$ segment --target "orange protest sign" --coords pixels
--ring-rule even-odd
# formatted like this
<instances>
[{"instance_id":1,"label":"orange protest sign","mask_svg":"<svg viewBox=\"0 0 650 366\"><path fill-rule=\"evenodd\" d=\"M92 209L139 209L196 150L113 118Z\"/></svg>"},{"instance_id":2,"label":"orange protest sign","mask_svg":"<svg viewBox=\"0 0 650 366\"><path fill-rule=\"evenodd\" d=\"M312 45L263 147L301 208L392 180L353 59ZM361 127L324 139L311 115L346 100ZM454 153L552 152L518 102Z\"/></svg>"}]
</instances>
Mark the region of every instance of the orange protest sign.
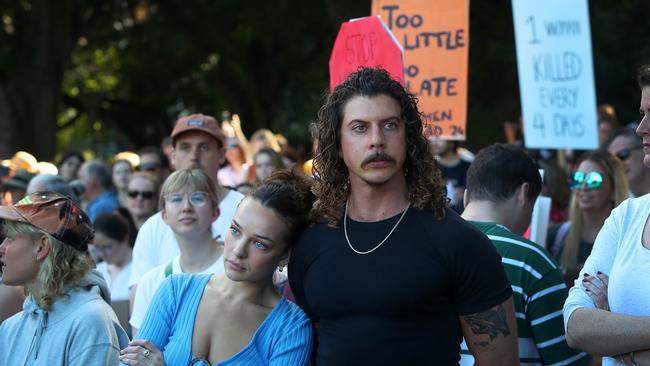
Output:
<instances>
[{"instance_id":1,"label":"orange protest sign","mask_svg":"<svg viewBox=\"0 0 650 366\"><path fill-rule=\"evenodd\" d=\"M419 98L419 107L425 118L425 134L452 140L466 140L468 52L469 42L469 0L372 0L372 14L381 16L403 47L406 83L407 89Z\"/></svg>"},{"instance_id":2,"label":"orange protest sign","mask_svg":"<svg viewBox=\"0 0 650 366\"><path fill-rule=\"evenodd\" d=\"M403 51L399 43L379 17L375 16L369 16L342 23L334 45L329 62L330 76L330 90L334 90L336 86L342 82L353 72L357 71L359 67L380 67L384 69L396 80L405 85L404 74Z\"/></svg>"}]
</instances>

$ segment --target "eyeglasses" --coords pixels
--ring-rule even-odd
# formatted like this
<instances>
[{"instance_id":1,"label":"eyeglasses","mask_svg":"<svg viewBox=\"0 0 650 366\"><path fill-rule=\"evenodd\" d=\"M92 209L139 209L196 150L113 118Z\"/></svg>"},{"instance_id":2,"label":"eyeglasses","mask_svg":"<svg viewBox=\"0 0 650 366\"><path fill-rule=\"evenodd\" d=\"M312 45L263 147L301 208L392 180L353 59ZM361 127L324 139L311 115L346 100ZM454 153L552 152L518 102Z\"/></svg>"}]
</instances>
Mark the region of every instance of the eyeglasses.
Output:
<instances>
[{"instance_id":1,"label":"eyeglasses","mask_svg":"<svg viewBox=\"0 0 650 366\"><path fill-rule=\"evenodd\" d=\"M573 173L573 177L570 184L572 189L578 190L583 186L583 182L586 183L587 188L594 190L600 188L603 182L603 176L598 171L593 171L586 174L582 172L577 172Z\"/></svg>"},{"instance_id":2,"label":"eyeglasses","mask_svg":"<svg viewBox=\"0 0 650 366\"><path fill-rule=\"evenodd\" d=\"M628 148L624 148L620 150L615 154L621 161L625 161L631 155L632 151L636 150L641 149L644 147L642 146L634 146L636 147Z\"/></svg>"},{"instance_id":3,"label":"eyeglasses","mask_svg":"<svg viewBox=\"0 0 650 366\"><path fill-rule=\"evenodd\" d=\"M134 199L140 196L145 200L149 200L154 198L154 192L152 191L145 191L131 190L127 193L129 197Z\"/></svg>"},{"instance_id":4,"label":"eyeglasses","mask_svg":"<svg viewBox=\"0 0 650 366\"><path fill-rule=\"evenodd\" d=\"M187 194L175 193L170 194L165 197L165 201L168 206L175 208L181 207L185 201L185 197L187 197L190 204L194 207L199 207L203 206L208 203L209 197L206 192L192 192Z\"/></svg>"}]
</instances>

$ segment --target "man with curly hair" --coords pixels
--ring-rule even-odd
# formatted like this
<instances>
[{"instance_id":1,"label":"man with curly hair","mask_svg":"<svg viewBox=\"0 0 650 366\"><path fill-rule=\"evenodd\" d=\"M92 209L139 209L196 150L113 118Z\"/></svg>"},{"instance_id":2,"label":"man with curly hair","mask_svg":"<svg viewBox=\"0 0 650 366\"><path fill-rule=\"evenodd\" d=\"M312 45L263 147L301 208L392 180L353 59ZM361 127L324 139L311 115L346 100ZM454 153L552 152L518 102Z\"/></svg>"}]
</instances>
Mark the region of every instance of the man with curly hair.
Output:
<instances>
[{"instance_id":1,"label":"man with curly hair","mask_svg":"<svg viewBox=\"0 0 650 366\"><path fill-rule=\"evenodd\" d=\"M487 238L448 208L444 181L433 157L429 152L415 98L382 69L363 68L351 75L329 95L320 110L316 126L319 145L314 162L316 203L315 211L323 220L305 232L293 248L289 273L291 286L297 302L315 323L319 334L315 356L317 365L458 365L461 340L464 336L479 365L518 365L517 341L512 292L498 254Z\"/></svg>"}]
</instances>

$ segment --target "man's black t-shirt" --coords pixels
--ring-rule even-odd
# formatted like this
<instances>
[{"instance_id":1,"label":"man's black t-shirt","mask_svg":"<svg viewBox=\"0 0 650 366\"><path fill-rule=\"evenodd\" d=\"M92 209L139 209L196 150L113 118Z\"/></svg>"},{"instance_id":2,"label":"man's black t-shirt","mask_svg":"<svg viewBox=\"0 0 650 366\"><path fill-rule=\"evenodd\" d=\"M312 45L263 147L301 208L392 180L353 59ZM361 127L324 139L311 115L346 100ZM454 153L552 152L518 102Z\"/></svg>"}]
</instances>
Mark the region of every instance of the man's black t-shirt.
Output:
<instances>
[{"instance_id":1,"label":"man's black t-shirt","mask_svg":"<svg viewBox=\"0 0 650 366\"><path fill-rule=\"evenodd\" d=\"M505 301L512 293L499 256L488 238L449 209L445 219L437 220L432 213L410 208L399 225L385 243L374 252L364 255L355 254L347 244L342 227L333 228L320 224L305 231L292 250L289 273L291 287L297 302L320 327L317 352L317 364L321 366L338 365L458 365L460 345L462 338L459 316L481 312ZM399 218L398 216L372 223L356 222L348 218L348 232L350 240L356 250L365 251L374 247L387 235Z\"/></svg>"}]
</instances>

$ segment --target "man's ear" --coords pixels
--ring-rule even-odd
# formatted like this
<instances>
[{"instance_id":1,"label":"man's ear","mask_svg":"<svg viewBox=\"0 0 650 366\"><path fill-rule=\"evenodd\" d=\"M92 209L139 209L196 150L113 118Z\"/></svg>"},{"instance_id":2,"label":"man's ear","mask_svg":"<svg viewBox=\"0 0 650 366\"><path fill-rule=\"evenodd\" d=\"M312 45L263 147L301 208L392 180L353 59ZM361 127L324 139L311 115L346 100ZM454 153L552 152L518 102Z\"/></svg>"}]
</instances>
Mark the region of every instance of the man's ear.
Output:
<instances>
[{"instance_id":1,"label":"man's ear","mask_svg":"<svg viewBox=\"0 0 650 366\"><path fill-rule=\"evenodd\" d=\"M466 208L468 204L468 192L466 188L463 193L463 204L464 208Z\"/></svg>"},{"instance_id":2,"label":"man's ear","mask_svg":"<svg viewBox=\"0 0 650 366\"><path fill-rule=\"evenodd\" d=\"M220 215L220 209L217 205L213 210L212 221L216 220Z\"/></svg>"},{"instance_id":3,"label":"man's ear","mask_svg":"<svg viewBox=\"0 0 650 366\"><path fill-rule=\"evenodd\" d=\"M517 201L521 206L529 201L528 197L528 193L530 189L530 186L528 182L523 182L519 187L516 192L517 197Z\"/></svg>"},{"instance_id":4,"label":"man's ear","mask_svg":"<svg viewBox=\"0 0 650 366\"><path fill-rule=\"evenodd\" d=\"M170 162L172 166L176 166L176 152L175 147L172 147L172 150L170 156Z\"/></svg>"},{"instance_id":5,"label":"man's ear","mask_svg":"<svg viewBox=\"0 0 650 366\"><path fill-rule=\"evenodd\" d=\"M37 240L35 244L36 257L37 261L41 262L45 260L49 254L52 248L51 243L49 239L46 235L41 235Z\"/></svg>"}]
</instances>

